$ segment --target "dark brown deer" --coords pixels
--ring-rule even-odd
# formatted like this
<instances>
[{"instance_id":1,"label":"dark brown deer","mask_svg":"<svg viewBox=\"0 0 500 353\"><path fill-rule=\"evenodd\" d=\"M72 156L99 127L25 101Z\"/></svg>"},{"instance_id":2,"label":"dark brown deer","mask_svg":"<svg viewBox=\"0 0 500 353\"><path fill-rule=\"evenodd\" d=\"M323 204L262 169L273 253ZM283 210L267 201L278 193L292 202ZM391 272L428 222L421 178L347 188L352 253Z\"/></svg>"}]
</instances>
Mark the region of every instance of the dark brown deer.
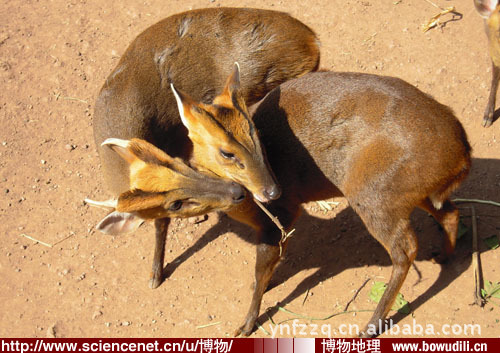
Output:
<instances>
[{"instance_id":1,"label":"dark brown deer","mask_svg":"<svg viewBox=\"0 0 500 353\"><path fill-rule=\"evenodd\" d=\"M450 194L468 174L470 167L470 148L464 129L451 110L409 84L397 78L351 73L316 72L287 82L270 92L258 107L253 117L269 162L282 189L282 196L267 206L288 231L299 214L301 203L343 195L362 220L373 237L381 243L390 255L393 265L392 274L386 290L364 332L364 336L373 335L381 320L385 319L417 253L417 240L410 224L410 215L415 208L420 208L430 213L444 228L444 252L439 260L444 261L455 249L459 216L458 211L449 198ZM258 240L255 275L256 283L250 308L243 324L236 333L246 335L252 332L259 312L263 294L280 259L280 248L286 246L287 240L282 241L280 231L256 205L251 198L247 198L242 204L227 211L230 216L253 227L258 233Z\"/></svg>"},{"instance_id":2,"label":"dark brown deer","mask_svg":"<svg viewBox=\"0 0 500 353\"><path fill-rule=\"evenodd\" d=\"M492 125L494 117L497 91L500 78L500 8L497 0L474 0L474 4L476 9L485 20L485 28L489 44L489 52L492 63L492 79L489 97L483 119L483 126L488 127Z\"/></svg>"},{"instance_id":3,"label":"dark brown deer","mask_svg":"<svg viewBox=\"0 0 500 353\"><path fill-rule=\"evenodd\" d=\"M304 24L284 13L265 10L237 8L214 8L190 11L172 16L148 28L132 42L103 86L96 101L94 120L94 135L107 185L115 197L130 189L127 163L108 148L100 146L109 137L124 139L141 138L153 144L170 155L188 160L198 168L243 184L258 200L267 201L280 197L280 190L269 169L261 149L258 136L244 104L254 104L273 88L287 80L317 69L319 62L319 42L313 32ZM155 288L162 282L163 252L169 221L167 217L156 221L156 246L150 287ZM191 108L185 110L180 106L181 119L171 85L175 86L179 105L182 101ZM215 120L214 114L225 117ZM187 92L192 98L183 95L182 91ZM240 63L241 73L235 63ZM186 127L190 129L190 141Z\"/></svg>"}]
</instances>

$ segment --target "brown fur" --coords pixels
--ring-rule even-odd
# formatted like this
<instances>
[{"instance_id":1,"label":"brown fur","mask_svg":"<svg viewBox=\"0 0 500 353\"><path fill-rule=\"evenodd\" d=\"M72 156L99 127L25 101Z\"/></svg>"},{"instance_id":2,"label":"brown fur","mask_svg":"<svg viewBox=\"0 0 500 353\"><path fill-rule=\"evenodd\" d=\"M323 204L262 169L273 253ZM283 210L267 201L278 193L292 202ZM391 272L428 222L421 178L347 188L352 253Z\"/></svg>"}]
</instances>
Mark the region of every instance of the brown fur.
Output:
<instances>
[{"instance_id":1,"label":"brown fur","mask_svg":"<svg viewBox=\"0 0 500 353\"><path fill-rule=\"evenodd\" d=\"M304 24L284 13L266 10L235 8L212 8L195 10L171 16L147 29L132 42L102 88L96 103L94 122L94 134L97 147L108 137L127 139L136 137L147 140L171 155L187 159L191 157L192 143L187 137L187 130L182 126L174 97L169 88L171 82L178 89L187 93L197 102L210 104L219 92L223 91L226 79L229 75L235 62L239 62L241 69L241 100L249 104L255 103L274 87L287 80L318 68L319 58L319 41L313 32ZM103 167L104 176L109 188L116 194L128 189L127 165L109 149L98 147ZM206 169L211 170L211 164L204 165L204 158L195 162ZM235 132L236 139L246 136L244 130ZM237 117L236 123L228 128L233 128L243 117Z\"/></svg>"},{"instance_id":2,"label":"brown fur","mask_svg":"<svg viewBox=\"0 0 500 353\"><path fill-rule=\"evenodd\" d=\"M96 101L93 125L95 140L101 160L105 182L115 196L130 189L128 164L108 148L99 146L108 137L125 139L138 138L146 140L172 156L189 160L201 170L238 181L253 192L262 195L266 193L279 196L278 188L260 148L258 137L252 130L252 124L245 115L245 103L253 104L278 85L287 80L317 69L319 65L319 42L314 32L301 22L284 13L266 10L238 8L212 8L184 12L165 19L147 29L132 42L103 86ZM238 112L214 124L206 119L199 126L208 121L207 133L190 140L186 129L181 122L175 98L170 89L170 84L193 97L184 103L194 108L187 113L204 116L203 107L212 115L221 115L210 104L215 99L218 103ZM165 240L169 219L163 218L156 221L156 245L151 286L156 287L161 283ZM241 69L238 86L228 78L236 61ZM236 156L234 160L223 159L220 155L221 147ZM146 186L160 185L160 189L171 187L157 180ZM155 219L162 213L157 210L145 216ZM209 154L205 146L213 148ZM216 92L223 92L217 99ZM187 189L186 193L196 191Z\"/></svg>"},{"instance_id":3,"label":"brown fur","mask_svg":"<svg viewBox=\"0 0 500 353\"><path fill-rule=\"evenodd\" d=\"M477 10L485 19L485 27L489 45L489 52L492 63L492 76L490 92L488 101L483 118L483 126L488 127L492 125L494 117L497 91L500 78L500 7L497 0L474 0L474 3Z\"/></svg>"},{"instance_id":4,"label":"brown fur","mask_svg":"<svg viewBox=\"0 0 500 353\"><path fill-rule=\"evenodd\" d=\"M288 230L300 212L300 203L344 195L361 218L369 231L387 250L393 263L393 272L387 288L369 323L375 327L386 317L416 255L418 246L416 237L410 223L410 215L417 206L431 213L445 230L444 251L441 261L454 250L458 225L458 211L448 198L450 193L468 174L470 167L470 147L464 130L451 111L414 87L399 79L365 74L318 72L285 83L271 92L258 107L253 117L270 164L283 190L282 196L269 204L269 208ZM228 212L230 216L251 226L258 231L256 274L256 284L250 308L243 325L236 333L247 335L251 333L258 315L263 294L279 258L280 232L253 203L252 199L247 199L244 203ZM438 209L434 205L434 200L442 200L442 207ZM368 336L370 332L365 330L363 335Z\"/></svg>"},{"instance_id":5,"label":"brown fur","mask_svg":"<svg viewBox=\"0 0 500 353\"><path fill-rule=\"evenodd\" d=\"M376 180L379 176L390 168L397 160L403 151L400 147L381 137L376 139L361 148L354 158L355 160L352 164L348 172L346 181L342 186L342 190L347 194L355 194L362 191L366 184Z\"/></svg>"}]
</instances>

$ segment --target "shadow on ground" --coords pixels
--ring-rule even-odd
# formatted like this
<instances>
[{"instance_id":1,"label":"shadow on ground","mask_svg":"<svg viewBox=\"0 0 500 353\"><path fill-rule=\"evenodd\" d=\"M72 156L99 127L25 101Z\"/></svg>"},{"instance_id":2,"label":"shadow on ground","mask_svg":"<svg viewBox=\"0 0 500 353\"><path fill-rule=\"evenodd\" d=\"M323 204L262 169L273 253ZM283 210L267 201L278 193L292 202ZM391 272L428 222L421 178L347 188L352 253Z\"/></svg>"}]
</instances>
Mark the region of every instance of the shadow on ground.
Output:
<instances>
[{"instance_id":1,"label":"shadow on ground","mask_svg":"<svg viewBox=\"0 0 500 353\"><path fill-rule=\"evenodd\" d=\"M285 259L277 268L269 289L282 283L303 270L315 268L315 272L304 278L294 290L281 300L280 306L285 306L322 282L350 268L369 266L391 266L390 259L384 248L368 233L361 220L351 208L347 208L332 219L323 219L315 217L304 212L295 225L295 233L289 244ZM479 199L499 201L500 173L500 161L492 159L474 159L471 173L453 198ZM470 230L457 243L455 254L447 264L442 265L438 279L421 295L410 303L412 310L416 310L429 299L448 286L470 266L472 249L472 236ZM206 233L194 244L166 266L164 270L167 277L199 250L231 228L234 232L247 241L255 243L252 230L226 217L221 217L220 221ZM434 219L422 211L416 210L412 216L412 223L417 234L419 243L418 261L431 260L440 249L442 234L440 227ZM460 203L459 206L463 223L471 230L470 204L475 207L481 228L499 231L500 227L499 209L489 205ZM258 318L258 322L264 323L278 311L277 307L273 307ZM390 318L397 324L405 315L397 313ZM480 252L489 251L482 242L479 242ZM486 232L484 237L491 234Z\"/></svg>"}]
</instances>

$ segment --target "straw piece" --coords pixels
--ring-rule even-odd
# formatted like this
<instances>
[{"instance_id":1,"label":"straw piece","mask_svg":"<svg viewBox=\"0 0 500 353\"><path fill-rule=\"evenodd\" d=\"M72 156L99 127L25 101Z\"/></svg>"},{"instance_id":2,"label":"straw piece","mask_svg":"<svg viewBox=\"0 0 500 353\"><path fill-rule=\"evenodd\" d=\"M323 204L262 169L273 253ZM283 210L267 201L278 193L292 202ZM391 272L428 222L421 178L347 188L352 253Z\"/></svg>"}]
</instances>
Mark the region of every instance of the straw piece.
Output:
<instances>
[{"instance_id":1,"label":"straw piece","mask_svg":"<svg viewBox=\"0 0 500 353\"><path fill-rule=\"evenodd\" d=\"M256 320L256 325L258 328L259 329L263 331L266 335L270 336L270 333L257 321Z\"/></svg>"},{"instance_id":2,"label":"straw piece","mask_svg":"<svg viewBox=\"0 0 500 353\"><path fill-rule=\"evenodd\" d=\"M472 257L474 276L474 282L475 286L474 299L476 304L482 307L484 306L484 302L481 293L481 275L480 270L478 246L477 227L477 222L476 215L474 207L471 206L472 227L473 239L473 250Z\"/></svg>"},{"instance_id":3,"label":"straw piece","mask_svg":"<svg viewBox=\"0 0 500 353\"><path fill-rule=\"evenodd\" d=\"M216 322L203 325L197 326L196 329L200 329L208 327L217 325L221 324L221 321Z\"/></svg>"},{"instance_id":4,"label":"straw piece","mask_svg":"<svg viewBox=\"0 0 500 353\"><path fill-rule=\"evenodd\" d=\"M279 306L277 306L279 311L281 311L295 316L296 317L308 320L315 321L325 321L336 316L353 313L369 312L373 312L376 310L356 310L342 311L334 313L324 317L309 317L301 314L295 313L283 307ZM291 320L293 319L288 319L278 323L278 325Z\"/></svg>"},{"instance_id":5,"label":"straw piece","mask_svg":"<svg viewBox=\"0 0 500 353\"><path fill-rule=\"evenodd\" d=\"M23 233L24 234L20 234L20 236L24 237L38 243L47 247L52 248L53 246L52 244L46 243Z\"/></svg>"},{"instance_id":6,"label":"straw piece","mask_svg":"<svg viewBox=\"0 0 500 353\"><path fill-rule=\"evenodd\" d=\"M486 204L495 206L500 207L500 203L488 200L472 199L462 199L459 198L451 200L452 201L455 203L473 203Z\"/></svg>"},{"instance_id":7,"label":"straw piece","mask_svg":"<svg viewBox=\"0 0 500 353\"><path fill-rule=\"evenodd\" d=\"M66 97L62 97L63 99L68 100L73 100L78 101L82 103L88 104L88 101L78 98L74 97L64 96Z\"/></svg>"},{"instance_id":8,"label":"straw piece","mask_svg":"<svg viewBox=\"0 0 500 353\"><path fill-rule=\"evenodd\" d=\"M331 211L337 206L340 204L340 203L341 202L320 200L315 202L319 205L323 212L327 213L325 212Z\"/></svg>"}]
</instances>

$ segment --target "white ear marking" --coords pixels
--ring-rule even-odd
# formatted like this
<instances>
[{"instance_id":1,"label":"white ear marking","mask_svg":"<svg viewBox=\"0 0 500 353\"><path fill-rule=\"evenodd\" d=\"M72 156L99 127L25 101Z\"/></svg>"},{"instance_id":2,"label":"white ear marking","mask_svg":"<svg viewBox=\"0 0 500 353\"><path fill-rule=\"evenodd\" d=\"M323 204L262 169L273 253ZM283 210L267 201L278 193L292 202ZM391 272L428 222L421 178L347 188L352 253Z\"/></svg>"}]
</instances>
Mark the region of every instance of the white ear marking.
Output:
<instances>
[{"instance_id":1,"label":"white ear marking","mask_svg":"<svg viewBox=\"0 0 500 353\"><path fill-rule=\"evenodd\" d=\"M134 154L129 151L130 141L116 138L108 138L100 145L103 146L108 145L110 148L119 155L125 160L129 163L132 163L136 157L135 156Z\"/></svg>"},{"instance_id":2,"label":"white ear marking","mask_svg":"<svg viewBox=\"0 0 500 353\"><path fill-rule=\"evenodd\" d=\"M111 199L104 201L98 201L92 200L85 198L84 202L91 206L108 210L115 210L117 206L118 200L116 199Z\"/></svg>"},{"instance_id":3,"label":"white ear marking","mask_svg":"<svg viewBox=\"0 0 500 353\"><path fill-rule=\"evenodd\" d=\"M184 113L184 106L180 97L173 84L171 82L170 87L171 85L171 89L175 97L177 104L179 112L181 119L182 122L189 131L189 123Z\"/></svg>"},{"instance_id":4,"label":"white ear marking","mask_svg":"<svg viewBox=\"0 0 500 353\"><path fill-rule=\"evenodd\" d=\"M103 143L102 141L101 146L107 145L111 145L111 146L115 145L126 149L127 148L128 148L130 141L116 138L107 138Z\"/></svg>"}]
</instances>

